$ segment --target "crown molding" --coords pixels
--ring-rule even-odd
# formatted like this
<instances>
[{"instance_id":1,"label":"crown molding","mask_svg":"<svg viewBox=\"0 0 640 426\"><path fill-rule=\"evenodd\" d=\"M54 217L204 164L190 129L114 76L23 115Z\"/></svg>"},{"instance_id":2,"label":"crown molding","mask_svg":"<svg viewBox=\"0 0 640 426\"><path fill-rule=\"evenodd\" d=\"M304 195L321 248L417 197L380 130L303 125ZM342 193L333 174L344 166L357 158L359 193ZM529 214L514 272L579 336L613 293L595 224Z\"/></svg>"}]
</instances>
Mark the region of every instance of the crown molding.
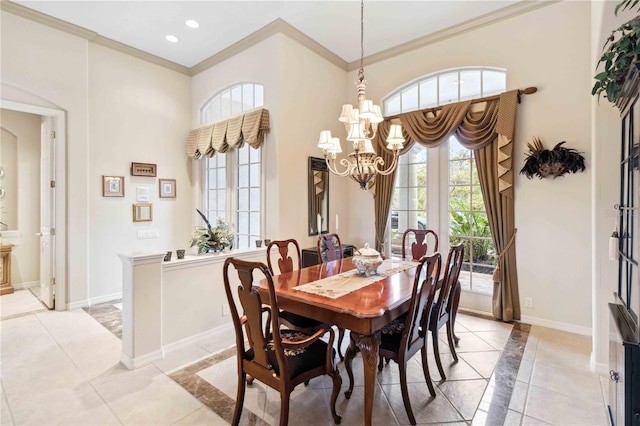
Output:
<instances>
[{"instance_id":1,"label":"crown molding","mask_svg":"<svg viewBox=\"0 0 640 426\"><path fill-rule=\"evenodd\" d=\"M124 44L100 35L95 32L42 13L7 0L0 0L0 11L9 13L35 22L79 37L89 41L141 59L164 67L186 75L191 75L189 68L168 60Z\"/></svg>"},{"instance_id":2,"label":"crown molding","mask_svg":"<svg viewBox=\"0 0 640 426\"><path fill-rule=\"evenodd\" d=\"M230 46L191 67L191 75L195 75L230 58L278 33L284 34L295 41L342 69L347 70L348 63L337 55L319 43L285 21L279 18Z\"/></svg>"},{"instance_id":3,"label":"crown molding","mask_svg":"<svg viewBox=\"0 0 640 426\"><path fill-rule=\"evenodd\" d=\"M350 71L359 69L360 61L348 62L285 21L279 18L230 46L200 62L190 68L105 37L95 32L28 8L8 0L0 0L0 11L7 12L82 38L94 43L107 47L189 76L193 76L232 57L278 33L285 35L342 69ZM364 62L368 65L388 59L419 48L523 14L557 3L563 0L525 0L504 8L464 22L454 27L445 29L365 57Z\"/></svg>"},{"instance_id":4,"label":"crown molding","mask_svg":"<svg viewBox=\"0 0 640 426\"><path fill-rule=\"evenodd\" d=\"M468 20L453 27L447 28L410 41L405 43L365 57L363 62L368 65L388 59L413 50L468 32L520 15L560 2L561 0L529 0L519 2L499 10L482 15L479 17ZM360 59L349 63L347 66L347 71L359 70L360 66Z\"/></svg>"}]
</instances>

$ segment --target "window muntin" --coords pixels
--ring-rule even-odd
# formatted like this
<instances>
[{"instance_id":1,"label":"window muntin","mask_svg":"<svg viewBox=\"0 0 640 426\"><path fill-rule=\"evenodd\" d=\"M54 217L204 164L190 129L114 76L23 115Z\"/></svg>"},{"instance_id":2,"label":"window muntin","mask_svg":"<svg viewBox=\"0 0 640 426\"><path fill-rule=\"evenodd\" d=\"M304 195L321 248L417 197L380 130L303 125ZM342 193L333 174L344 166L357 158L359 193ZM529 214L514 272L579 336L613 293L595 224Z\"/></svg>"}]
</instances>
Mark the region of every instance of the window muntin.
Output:
<instances>
[{"instance_id":1,"label":"window muntin","mask_svg":"<svg viewBox=\"0 0 640 426\"><path fill-rule=\"evenodd\" d=\"M255 149L246 144L241 148L223 153L216 153L214 157L205 159L205 213L211 222L215 223L217 216L229 221L236 234L235 248L247 248L252 246L256 240L261 238L263 209L262 180L262 148ZM263 86L255 83L238 83L223 89L214 95L201 109L201 124L219 121L262 106L264 102Z\"/></svg>"},{"instance_id":2,"label":"window muntin","mask_svg":"<svg viewBox=\"0 0 640 426\"><path fill-rule=\"evenodd\" d=\"M464 243L465 247L465 257L460 279L463 289L491 295L493 290L492 275L496 259L472 152L463 148L453 136L448 143L436 150L446 150L447 162L446 184L441 177L438 170L427 170L427 149L416 145L409 152L400 157L397 172L388 227L392 254L401 254L402 233L409 227L439 229L441 252L447 245L443 236L448 236L450 244ZM506 89L506 73L503 69L480 67L466 67L431 74L408 83L388 95L383 101L384 114L387 116L500 93ZM446 189L448 195L446 213L439 223L427 223L428 202L437 203L437 193L427 197L428 181L433 182L431 187ZM418 178L419 173L424 173L424 178ZM424 203L419 200L423 193ZM424 150L424 154L418 154L419 150Z\"/></svg>"},{"instance_id":3,"label":"window muntin","mask_svg":"<svg viewBox=\"0 0 640 426\"><path fill-rule=\"evenodd\" d=\"M464 257L462 269L460 275L460 281L463 289L489 294L493 292L493 281L492 277L495 267L495 252L474 159L474 152L461 146L453 136L449 141L449 177L448 181L449 191L448 216L450 245L456 245L462 243L464 247Z\"/></svg>"},{"instance_id":4,"label":"window muntin","mask_svg":"<svg viewBox=\"0 0 640 426\"><path fill-rule=\"evenodd\" d=\"M400 157L397 168L395 184L391 206L390 234L391 238L391 253L395 255L402 255L402 237L405 230L410 228L419 229L427 229L427 149L421 145L415 144L410 151Z\"/></svg>"}]
</instances>

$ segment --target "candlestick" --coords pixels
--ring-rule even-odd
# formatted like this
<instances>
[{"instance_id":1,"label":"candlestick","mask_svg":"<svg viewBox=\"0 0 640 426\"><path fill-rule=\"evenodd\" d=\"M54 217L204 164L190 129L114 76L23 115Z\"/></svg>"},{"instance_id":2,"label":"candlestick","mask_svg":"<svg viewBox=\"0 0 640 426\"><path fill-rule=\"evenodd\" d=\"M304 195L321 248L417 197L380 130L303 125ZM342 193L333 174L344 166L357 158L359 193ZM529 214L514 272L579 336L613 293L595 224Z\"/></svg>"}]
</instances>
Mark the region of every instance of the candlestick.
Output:
<instances>
[{"instance_id":1,"label":"candlestick","mask_svg":"<svg viewBox=\"0 0 640 426\"><path fill-rule=\"evenodd\" d=\"M321 233L321 227L322 219L320 214L317 214L317 227L318 235L322 234Z\"/></svg>"},{"instance_id":2,"label":"candlestick","mask_svg":"<svg viewBox=\"0 0 640 426\"><path fill-rule=\"evenodd\" d=\"M336 214L335 221L336 233L338 233L339 227L338 214Z\"/></svg>"}]
</instances>

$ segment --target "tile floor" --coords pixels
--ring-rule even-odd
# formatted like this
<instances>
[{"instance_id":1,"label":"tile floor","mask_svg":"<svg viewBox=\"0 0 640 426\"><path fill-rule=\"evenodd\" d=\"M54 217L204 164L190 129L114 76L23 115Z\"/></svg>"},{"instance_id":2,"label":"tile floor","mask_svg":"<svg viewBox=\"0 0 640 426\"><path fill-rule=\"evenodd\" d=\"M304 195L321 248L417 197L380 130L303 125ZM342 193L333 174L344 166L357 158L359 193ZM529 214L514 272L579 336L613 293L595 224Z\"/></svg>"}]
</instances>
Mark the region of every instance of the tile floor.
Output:
<instances>
[{"instance_id":1,"label":"tile floor","mask_svg":"<svg viewBox=\"0 0 640 426\"><path fill-rule=\"evenodd\" d=\"M128 370L120 363L121 341L83 309L64 312L43 311L3 319L0 323L0 412L2 425L62 424L67 425L172 425L225 425L231 417L236 386L235 357L232 332L222 333L165 355L165 359L135 370ZM589 371L590 337L533 326L506 324L460 312L456 326L460 341L458 351L460 362L453 364L445 342L441 345L447 380L441 381L431 358L431 371L437 386L437 397L429 400L418 357L410 361L409 391L417 421L421 424L493 424L522 425L607 425L606 398L608 379ZM292 398L290 424L333 425L328 410L330 381L315 378L307 388L295 389ZM374 423L380 425L408 424L399 387L397 366L392 362L378 376L375 396ZM257 381L246 393L243 424L277 424L279 416L279 395ZM362 360L358 355L354 361L356 387L350 401L339 396L337 408L343 417L342 425L362 425ZM343 365L339 364L345 390L348 385Z\"/></svg>"}]
</instances>

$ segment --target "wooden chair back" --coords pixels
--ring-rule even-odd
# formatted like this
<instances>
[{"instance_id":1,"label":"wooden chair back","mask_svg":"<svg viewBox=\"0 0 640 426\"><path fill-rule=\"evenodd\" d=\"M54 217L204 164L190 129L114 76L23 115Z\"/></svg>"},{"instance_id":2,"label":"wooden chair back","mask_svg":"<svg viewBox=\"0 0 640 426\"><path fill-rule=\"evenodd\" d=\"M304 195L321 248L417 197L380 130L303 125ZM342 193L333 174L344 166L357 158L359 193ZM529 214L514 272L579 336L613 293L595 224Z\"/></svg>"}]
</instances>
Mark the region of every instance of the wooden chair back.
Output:
<instances>
[{"instance_id":1,"label":"wooden chair back","mask_svg":"<svg viewBox=\"0 0 640 426\"><path fill-rule=\"evenodd\" d=\"M433 241L431 253L434 253L438 251L438 237L434 230L420 229L413 229L409 228L404 232L402 240L402 257L407 258L406 248L407 242L414 240L411 245L411 259L418 260L429 252L429 246L428 241L431 240Z\"/></svg>"},{"instance_id":2,"label":"wooden chair back","mask_svg":"<svg viewBox=\"0 0 640 426\"><path fill-rule=\"evenodd\" d=\"M276 256L272 251L272 247L277 247L279 256L277 263L280 273L292 272L292 271L300 269L302 264L301 257L301 251L299 245L295 239L290 239L286 240L275 240L270 243L267 248L267 262L269 270L273 276L277 273L274 270L274 265L271 258Z\"/></svg>"},{"instance_id":3,"label":"wooden chair back","mask_svg":"<svg viewBox=\"0 0 640 426\"><path fill-rule=\"evenodd\" d=\"M422 257L416 271L412 293L411 302L404 327L400 345L400 350L404 350L406 359L410 358L425 345L425 337L427 334L427 323L433 304L437 280L433 277L438 277L440 272L441 264L441 256L438 252L430 256L426 256Z\"/></svg>"},{"instance_id":4,"label":"wooden chair back","mask_svg":"<svg viewBox=\"0 0 640 426\"><path fill-rule=\"evenodd\" d=\"M438 327L441 326L441 320L449 315L451 308L453 291L452 290L458 281L464 257L464 247L462 243L451 247L450 248L445 266L444 275L439 285L440 289L436 303L433 309L437 311L437 314L433 313L433 317L437 319Z\"/></svg>"},{"instance_id":5,"label":"wooden chair back","mask_svg":"<svg viewBox=\"0 0 640 426\"><path fill-rule=\"evenodd\" d=\"M341 242L338 234L331 233L329 234L323 234L318 237L317 244L317 249L318 257L321 263L341 259L343 254Z\"/></svg>"},{"instance_id":6,"label":"wooden chair back","mask_svg":"<svg viewBox=\"0 0 640 426\"><path fill-rule=\"evenodd\" d=\"M269 360L267 350L269 341L273 340L273 346L281 376L288 377L287 365L281 343L280 330L277 301L272 276L266 265L260 262L251 262L229 257L224 263L223 274L225 289L235 330L238 361L241 365L241 369L255 378L275 387L279 381ZM253 287L253 282L263 277L253 277L256 270L267 278L269 294L270 307L264 307L258 290ZM231 290L230 271L231 266L235 269L239 283L237 290L241 307L237 306ZM273 334L272 339L268 338L270 327ZM249 348L245 348L245 341L248 342ZM266 323L264 317L265 312L267 316Z\"/></svg>"}]
</instances>

